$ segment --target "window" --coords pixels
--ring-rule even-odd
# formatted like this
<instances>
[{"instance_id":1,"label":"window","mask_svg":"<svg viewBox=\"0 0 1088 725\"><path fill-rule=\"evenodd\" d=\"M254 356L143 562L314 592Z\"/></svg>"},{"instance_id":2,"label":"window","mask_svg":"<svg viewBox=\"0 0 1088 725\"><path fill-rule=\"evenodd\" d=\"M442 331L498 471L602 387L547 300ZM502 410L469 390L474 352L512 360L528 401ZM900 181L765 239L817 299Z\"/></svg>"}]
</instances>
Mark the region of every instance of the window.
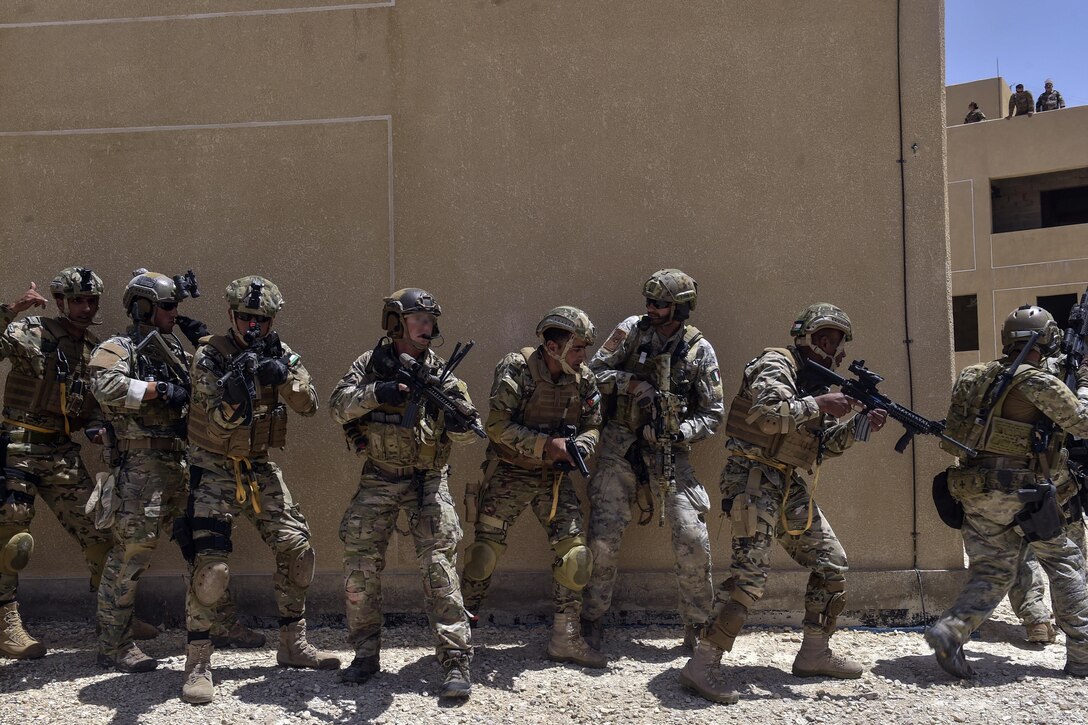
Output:
<instances>
[{"instance_id":1,"label":"window","mask_svg":"<svg viewBox=\"0 0 1088 725\"><path fill-rule=\"evenodd\" d=\"M1037 296L1037 305L1051 313L1060 328L1064 329L1068 324L1069 313L1072 307L1078 303L1078 296L1074 293L1046 296Z\"/></svg>"},{"instance_id":2,"label":"window","mask_svg":"<svg viewBox=\"0 0 1088 725\"><path fill-rule=\"evenodd\" d=\"M999 233L1088 223L1088 168L1077 169L1015 178L991 179L992 232Z\"/></svg>"},{"instance_id":3,"label":"window","mask_svg":"<svg viewBox=\"0 0 1088 725\"><path fill-rule=\"evenodd\" d=\"M1041 213L1041 224L1043 228L1058 226L1088 223L1088 186L1077 187L1044 191L1040 193Z\"/></svg>"},{"instance_id":4,"label":"window","mask_svg":"<svg viewBox=\"0 0 1088 725\"><path fill-rule=\"evenodd\" d=\"M977 295L952 296L953 320L954 352L975 351L979 349L978 332Z\"/></svg>"}]
</instances>

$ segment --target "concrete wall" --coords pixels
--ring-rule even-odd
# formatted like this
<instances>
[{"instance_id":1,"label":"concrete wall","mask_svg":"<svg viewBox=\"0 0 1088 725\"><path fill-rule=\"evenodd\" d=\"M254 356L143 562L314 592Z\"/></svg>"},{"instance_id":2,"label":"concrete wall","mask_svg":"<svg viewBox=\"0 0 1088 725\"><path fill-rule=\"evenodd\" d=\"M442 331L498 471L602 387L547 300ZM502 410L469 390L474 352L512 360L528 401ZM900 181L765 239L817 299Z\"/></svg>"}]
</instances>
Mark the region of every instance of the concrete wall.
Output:
<instances>
[{"instance_id":1,"label":"concrete wall","mask_svg":"<svg viewBox=\"0 0 1088 725\"><path fill-rule=\"evenodd\" d=\"M968 103L975 101L988 120L1003 119L1007 113L1008 101L1012 94L1008 83L1001 77L946 86L946 126L962 125L968 110Z\"/></svg>"},{"instance_id":2,"label":"concrete wall","mask_svg":"<svg viewBox=\"0 0 1088 725\"><path fill-rule=\"evenodd\" d=\"M559 302L583 306L602 330L641 310L640 282L657 267L680 266L700 280L700 301L694 320L718 351L729 395L744 363L766 345L784 345L795 312L810 301L830 300L850 311L857 328L851 352L888 377L886 393L933 417L943 416L951 377L942 100L943 8L938 0L903 3L898 58L896 3L889 0L769 5L705 0L683 3L478 2L405 0L332 9L317 0L156 2L152 18L144 1L56 1L0 7L0 156L4 258L0 287L7 298L69 263L92 264L108 283L106 332L123 325L118 296L131 268L143 265L172 274L193 266L208 292L184 307L218 327L226 323L220 291L233 277L258 272L280 283L288 302L276 325L309 366L324 397L355 356L378 339L380 297L398 286L423 286L439 297L447 340L477 338L478 346L461 370L477 401L484 405L494 363L506 352L530 343L538 317ZM947 462L932 440L920 440L906 456L893 453L896 425L845 459L826 465L817 497L851 555L858 606L906 611L914 569L961 569L959 536L940 525L929 501L929 478ZM292 424L289 446L277 459L312 525L321 573L322 606L338 610L339 517L355 489L358 464L344 449L338 427L323 413ZM672 560L664 530L651 527L628 532L622 566L646 574L623 586L617 608L673 607ZM539 526L527 516L515 525L503 570L527 572L528 591L511 575L497 585L525 598L546 595L549 558ZM81 577L74 546L44 511L33 526L41 544L29 574L41 577ZM719 521L716 479L726 457L719 437L701 446L693 460L712 497L711 529L718 566L728 561L728 525ZM391 607L416 607L419 589L411 543L398 536L389 552ZM235 571L256 574L265 612L271 558L246 523L236 533ZM476 471L484 449L478 445L458 451L452 461L455 499ZM156 560L166 591L180 586L181 559L168 545ZM783 604L800 607L799 578ZM775 567L794 567L779 551Z\"/></svg>"},{"instance_id":3,"label":"concrete wall","mask_svg":"<svg viewBox=\"0 0 1088 725\"><path fill-rule=\"evenodd\" d=\"M1088 225L1082 224L992 234L991 180L1067 171L1070 177L1076 177L1074 170L1088 169L1088 140L1082 132L1088 120L1088 107L1076 107L1032 116L949 128L947 132L950 251L954 295L977 294L980 350L955 353L957 368L1000 355L1000 327L1008 313L1021 304L1035 304L1039 295L1082 294L1088 281ZM1082 183L1070 180L1070 187Z\"/></svg>"}]
</instances>

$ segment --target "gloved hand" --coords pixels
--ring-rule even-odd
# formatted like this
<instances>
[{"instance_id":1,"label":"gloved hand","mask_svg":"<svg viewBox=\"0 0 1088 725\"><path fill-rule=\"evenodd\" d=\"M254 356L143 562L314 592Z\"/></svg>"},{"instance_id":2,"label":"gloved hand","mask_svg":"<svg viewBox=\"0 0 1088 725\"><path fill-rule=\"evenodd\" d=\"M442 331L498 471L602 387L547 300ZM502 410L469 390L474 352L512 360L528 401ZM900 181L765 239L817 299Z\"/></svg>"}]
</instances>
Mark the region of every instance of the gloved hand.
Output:
<instances>
[{"instance_id":1,"label":"gloved hand","mask_svg":"<svg viewBox=\"0 0 1088 725\"><path fill-rule=\"evenodd\" d=\"M206 325L201 321L181 315L178 315L175 322L177 326L194 347L198 344L200 338L208 335L209 331Z\"/></svg>"},{"instance_id":2,"label":"gloved hand","mask_svg":"<svg viewBox=\"0 0 1088 725\"><path fill-rule=\"evenodd\" d=\"M281 358L266 358L259 363L257 370L257 378L260 384L266 386L279 386L287 380L289 373L289 368L285 361Z\"/></svg>"},{"instance_id":3,"label":"gloved hand","mask_svg":"<svg viewBox=\"0 0 1088 725\"><path fill-rule=\"evenodd\" d=\"M408 391L400 389L400 384L394 381L384 381L375 384L375 396L379 403L385 405L398 405L406 402L408 395Z\"/></svg>"},{"instance_id":4,"label":"gloved hand","mask_svg":"<svg viewBox=\"0 0 1088 725\"><path fill-rule=\"evenodd\" d=\"M445 427L447 431L454 433L465 433L472 430L471 422L476 422L471 418L465 421L458 420L457 418L451 417L446 417L445 422Z\"/></svg>"},{"instance_id":5,"label":"gloved hand","mask_svg":"<svg viewBox=\"0 0 1088 725\"><path fill-rule=\"evenodd\" d=\"M184 387L174 383L157 383L157 389L160 399L167 405L171 407L182 407L190 400L190 392Z\"/></svg>"},{"instance_id":6,"label":"gloved hand","mask_svg":"<svg viewBox=\"0 0 1088 725\"><path fill-rule=\"evenodd\" d=\"M239 375L231 374L227 379L223 387L222 396L223 403L233 406L239 406L249 399L249 395L245 384Z\"/></svg>"},{"instance_id":7,"label":"gloved hand","mask_svg":"<svg viewBox=\"0 0 1088 725\"><path fill-rule=\"evenodd\" d=\"M627 387L627 393L640 408L645 408L650 406L656 397L657 391L653 385L646 381L631 380Z\"/></svg>"}]
</instances>

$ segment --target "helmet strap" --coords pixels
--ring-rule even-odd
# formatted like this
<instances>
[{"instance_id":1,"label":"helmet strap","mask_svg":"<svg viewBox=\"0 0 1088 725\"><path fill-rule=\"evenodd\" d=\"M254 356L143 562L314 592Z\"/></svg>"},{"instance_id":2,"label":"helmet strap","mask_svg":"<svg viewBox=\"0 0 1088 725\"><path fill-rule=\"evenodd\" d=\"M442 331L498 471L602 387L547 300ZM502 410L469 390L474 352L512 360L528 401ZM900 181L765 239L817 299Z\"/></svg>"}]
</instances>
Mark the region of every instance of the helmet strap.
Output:
<instances>
[{"instance_id":1,"label":"helmet strap","mask_svg":"<svg viewBox=\"0 0 1088 725\"><path fill-rule=\"evenodd\" d=\"M572 333L567 339L559 353L555 353L548 349L546 342L542 344L545 353L559 364L563 372L577 378L580 373L571 367L566 358L575 340L576 335Z\"/></svg>"}]
</instances>

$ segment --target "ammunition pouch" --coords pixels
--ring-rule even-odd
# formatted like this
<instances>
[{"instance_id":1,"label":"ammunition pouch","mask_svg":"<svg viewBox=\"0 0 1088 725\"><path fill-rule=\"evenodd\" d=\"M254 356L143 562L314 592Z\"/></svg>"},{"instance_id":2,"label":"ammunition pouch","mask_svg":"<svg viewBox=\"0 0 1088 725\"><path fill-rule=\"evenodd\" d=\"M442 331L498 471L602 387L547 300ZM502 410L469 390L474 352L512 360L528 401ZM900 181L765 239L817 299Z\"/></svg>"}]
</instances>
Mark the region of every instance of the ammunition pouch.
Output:
<instances>
[{"instance_id":1,"label":"ammunition pouch","mask_svg":"<svg viewBox=\"0 0 1088 725\"><path fill-rule=\"evenodd\" d=\"M964 508L951 494L948 485L948 471L946 470L936 475L932 482L932 497L939 516L943 523L953 529L961 529L964 521Z\"/></svg>"},{"instance_id":2,"label":"ammunition pouch","mask_svg":"<svg viewBox=\"0 0 1088 725\"><path fill-rule=\"evenodd\" d=\"M750 412L752 401L739 394L732 400L726 421L726 434L737 439L760 448L764 456L787 465L811 471L819 456L821 441L816 433L804 426L789 432L767 433L755 423L759 416Z\"/></svg>"},{"instance_id":3,"label":"ammunition pouch","mask_svg":"<svg viewBox=\"0 0 1088 725\"><path fill-rule=\"evenodd\" d=\"M1020 489L1017 493L1021 501L1025 503L1024 508L1013 517L1024 533L1024 537L1028 542L1054 539L1063 533L1063 518L1057 501L1056 487L1048 481L1032 488Z\"/></svg>"}]
</instances>

